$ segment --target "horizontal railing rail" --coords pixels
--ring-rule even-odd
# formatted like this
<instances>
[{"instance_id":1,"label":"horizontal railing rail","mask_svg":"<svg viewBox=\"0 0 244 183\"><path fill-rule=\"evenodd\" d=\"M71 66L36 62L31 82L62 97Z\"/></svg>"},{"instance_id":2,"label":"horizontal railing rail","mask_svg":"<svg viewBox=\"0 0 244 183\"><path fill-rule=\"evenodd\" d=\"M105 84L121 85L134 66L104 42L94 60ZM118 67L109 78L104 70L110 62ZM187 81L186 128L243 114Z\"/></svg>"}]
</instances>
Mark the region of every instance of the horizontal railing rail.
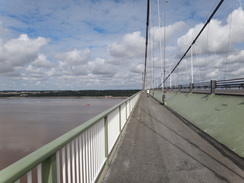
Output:
<instances>
[{"instance_id":1,"label":"horizontal railing rail","mask_svg":"<svg viewBox=\"0 0 244 183\"><path fill-rule=\"evenodd\" d=\"M216 84L216 88L227 89L244 89L244 78L238 78L238 79L222 80L217 81Z\"/></svg>"},{"instance_id":2,"label":"horizontal railing rail","mask_svg":"<svg viewBox=\"0 0 244 183\"><path fill-rule=\"evenodd\" d=\"M168 87L165 89L170 90L177 90L181 91L182 90L186 91L186 90L190 92L190 91L197 90L211 89L211 81L209 82L205 82L193 83L181 85Z\"/></svg>"},{"instance_id":3,"label":"horizontal railing rail","mask_svg":"<svg viewBox=\"0 0 244 183\"><path fill-rule=\"evenodd\" d=\"M25 182L30 183L56 183L85 182L87 183L96 181L103 168L108 162L108 158L128 118L140 96L141 92L139 92L120 103L93 118L46 145L6 168L0 171L0 183L12 183L14 182L19 183Z\"/></svg>"},{"instance_id":4,"label":"horizontal railing rail","mask_svg":"<svg viewBox=\"0 0 244 183\"><path fill-rule=\"evenodd\" d=\"M202 82L198 83L194 83L194 89L210 89L211 87L211 82Z\"/></svg>"},{"instance_id":5,"label":"horizontal railing rail","mask_svg":"<svg viewBox=\"0 0 244 183\"><path fill-rule=\"evenodd\" d=\"M166 90L170 90L177 91L186 92L205 93L227 94L238 95L244 95L244 78L236 78L238 79L222 80L217 80L219 81L212 80L209 82L192 83L188 84L175 86L167 87L166 86Z\"/></svg>"}]
</instances>

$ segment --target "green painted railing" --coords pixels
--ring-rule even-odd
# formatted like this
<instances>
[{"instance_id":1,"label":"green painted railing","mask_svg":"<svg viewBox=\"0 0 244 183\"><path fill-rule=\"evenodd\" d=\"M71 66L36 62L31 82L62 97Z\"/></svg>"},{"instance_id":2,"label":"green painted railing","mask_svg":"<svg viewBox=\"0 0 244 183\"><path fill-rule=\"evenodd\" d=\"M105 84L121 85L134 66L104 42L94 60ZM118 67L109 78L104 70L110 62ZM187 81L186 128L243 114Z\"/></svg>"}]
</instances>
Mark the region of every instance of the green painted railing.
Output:
<instances>
[{"instance_id":1,"label":"green painted railing","mask_svg":"<svg viewBox=\"0 0 244 183\"><path fill-rule=\"evenodd\" d=\"M139 92L124 101L91 119L48 144L44 146L20 160L1 171L0 172L0 183L21 183L23 182L33 183L60 183L71 182L75 183L84 182L95 182L104 166L107 164L108 158L127 120L140 96L140 92Z\"/></svg>"}]
</instances>

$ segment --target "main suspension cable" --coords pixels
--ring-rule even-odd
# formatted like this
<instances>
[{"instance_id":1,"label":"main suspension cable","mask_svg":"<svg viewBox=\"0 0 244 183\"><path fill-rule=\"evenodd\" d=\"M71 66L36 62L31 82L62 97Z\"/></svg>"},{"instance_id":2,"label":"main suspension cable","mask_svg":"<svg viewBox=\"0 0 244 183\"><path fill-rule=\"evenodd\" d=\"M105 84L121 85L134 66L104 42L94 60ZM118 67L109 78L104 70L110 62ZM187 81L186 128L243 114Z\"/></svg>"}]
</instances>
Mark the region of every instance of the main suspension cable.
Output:
<instances>
[{"instance_id":1,"label":"main suspension cable","mask_svg":"<svg viewBox=\"0 0 244 183\"><path fill-rule=\"evenodd\" d=\"M163 82L165 83L166 81L171 75L179 65L184 58L192 47L196 42L196 41L202 33L203 31L210 22L212 18L215 14L221 5L224 1L225 0L220 0L220 1L215 9L207 20L206 22L198 34L190 45L186 51L175 66L168 76L165 78Z\"/></svg>"}]
</instances>

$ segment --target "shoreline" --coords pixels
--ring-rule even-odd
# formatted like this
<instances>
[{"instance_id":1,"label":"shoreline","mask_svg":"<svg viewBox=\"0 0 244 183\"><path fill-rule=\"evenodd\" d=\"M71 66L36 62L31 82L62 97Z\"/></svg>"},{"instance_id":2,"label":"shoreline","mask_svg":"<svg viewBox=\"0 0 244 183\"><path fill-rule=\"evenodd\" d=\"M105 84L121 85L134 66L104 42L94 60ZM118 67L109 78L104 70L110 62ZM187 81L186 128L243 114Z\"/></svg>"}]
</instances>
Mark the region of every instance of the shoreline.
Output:
<instances>
[{"instance_id":1,"label":"shoreline","mask_svg":"<svg viewBox=\"0 0 244 183\"><path fill-rule=\"evenodd\" d=\"M58 91L52 90L54 91L49 90L51 91L0 91L0 98L4 98L15 97L13 98L20 97L26 97L24 98L31 97L91 97L110 98L126 98L138 92L140 90L82 90L76 91L68 90Z\"/></svg>"}]
</instances>

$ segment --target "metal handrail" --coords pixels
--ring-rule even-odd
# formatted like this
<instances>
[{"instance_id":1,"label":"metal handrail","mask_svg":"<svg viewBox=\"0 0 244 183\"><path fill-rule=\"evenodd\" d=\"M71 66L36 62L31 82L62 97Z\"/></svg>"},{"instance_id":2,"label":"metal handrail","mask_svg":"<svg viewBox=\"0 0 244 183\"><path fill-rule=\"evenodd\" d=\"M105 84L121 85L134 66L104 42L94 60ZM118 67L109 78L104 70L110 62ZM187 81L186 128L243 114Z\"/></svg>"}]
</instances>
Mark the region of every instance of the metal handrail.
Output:
<instances>
[{"instance_id":1,"label":"metal handrail","mask_svg":"<svg viewBox=\"0 0 244 183\"><path fill-rule=\"evenodd\" d=\"M192 88L197 89L209 89L211 86L210 82L201 82L197 83L194 83L194 87Z\"/></svg>"},{"instance_id":2,"label":"metal handrail","mask_svg":"<svg viewBox=\"0 0 244 183\"><path fill-rule=\"evenodd\" d=\"M239 79L222 80L220 80L216 81L216 88L222 88L220 89L227 88L225 89L234 88L244 88L244 78L237 78ZM209 82L205 82L193 83L193 89L210 89L211 87L211 81ZM183 84L185 85L181 85L168 87L166 88L170 89L190 89L190 84Z\"/></svg>"},{"instance_id":3,"label":"metal handrail","mask_svg":"<svg viewBox=\"0 0 244 183\"><path fill-rule=\"evenodd\" d=\"M56 169L52 167L53 163L56 163L56 153L59 151L76 138L85 132L96 124L100 121L104 119L105 137L105 141L108 140L108 126L108 116L116 110L120 111L119 112L120 124L121 122L121 106L126 106L125 112L126 116L125 115L125 120L127 120L129 115L136 103L139 97L141 92L139 92L102 113L98 115L65 134L55 140L40 148L32 153L28 155L4 169L0 171L0 183L11 183L19 179L30 171L36 167L41 164L50 164L45 167L50 167L51 170L45 170L49 177L52 170L51 169ZM50 182L57 182L58 177L52 177ZM105 156L107 153L107 156L110 154L108 147L105 147ZM109 157L104 157L106 162ZM108 142L105 142L106 146L108 146ZM40 176L44 177L47 175L42 175ZM119 128L122 128L121 124ZM51 173L55 175L55 172ZM41 172L44 174L46 172ZM50 176L48 179L50 180ZM127 108L128 105L128 110ZM107 135L107 140L106 138ZM58 165L53 165L56 166ZM103 166L105 165L100 165Z\"/></svg>"},{"instance_id":4,"label":"metal handrail","mask_svg":"<svg viewBox=\"0 0 244 183\"><path fill-rule=\"evenodd\" d=\"M206 89L211 87L211 86L210 82L198 82L200 83L195 83L192 85L193 89ZM189 89L191 88L191 84L183 84L185 85L181 85L175 86L167 87L167 89L174 89L172 90L177 89Z\"/></svg>"},{"instance_id":5,"label":"metal handrail","mask_svg":"<svg viewBox=\"0 0 244 183\"><path fill-rule=\"evenodd\" d=\"M176 90L184 92L206 93L208 93L225 94L240 95L244 95L244 78L235 78L237 79L221 80L217 80L219 81L213 80L212 80L208 82L193 83L175 86L168 87L165 89L170 90Z\"/></svg>"},{"instance_id":6,"label":"metal handrail","mask_svg":"<svg viewBox=\"0 0 244 183\"><path fill-rule=\"evenodd\" d=\"M216 88L222 88L220 89L227 88L225 89L238 88L240 89L241 87L243 90L244 86L244 78L240 78L236 79L222 80L217 81L216 84Z\"/></svg>"}]
</instances>

